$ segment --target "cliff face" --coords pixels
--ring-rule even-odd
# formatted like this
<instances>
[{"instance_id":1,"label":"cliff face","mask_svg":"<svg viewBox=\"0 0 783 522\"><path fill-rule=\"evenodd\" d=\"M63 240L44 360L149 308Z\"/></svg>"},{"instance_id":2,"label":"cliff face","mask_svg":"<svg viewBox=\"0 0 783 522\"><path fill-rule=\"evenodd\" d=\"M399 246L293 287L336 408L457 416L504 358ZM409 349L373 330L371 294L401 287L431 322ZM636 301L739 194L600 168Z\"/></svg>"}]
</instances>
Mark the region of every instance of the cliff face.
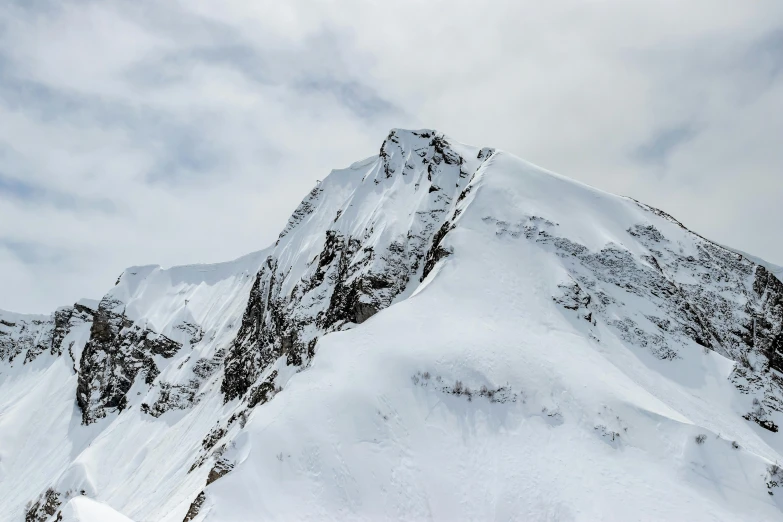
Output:
<instances>
[{"instance_id":1,"label":"cliff face","mask_svg":"<svg viewBox=\"0 0 783 522\"><path fill-rule=\"evenodd\" d=\"M411 292L426 273L444 226L448 226L457 199L476 171L492 154L470 150L455 151L442 136L430 131L392 131L383 144L377 160L372 165L358 166L353 171L337 172L313 190L297 209L256 276L238 333L226 357L224 378L221 387L227 401L244 395L270 364L283 356L290 366L300 367L312 359L317 338L327 332L361 323ZM291 251L302 247L301 235L316 243L303 260L301 253ZM335 206L330 195L342 190L351 195Z\"/></svg>"},{"instance_id":2,"label":"cliff face","mask_svg":"<svg viewBox=\"0 0 783 522\"><path fill-rule=\"evenodd\" d=\"M616 450L629 444L646 455L663 451L649 440L668 440L643 415L632 425L604 411L605 422L584 420L611 403L618 412L628 406L709 430L731 432L742 462L761 473L733 486L773 498L779 481L771 464L783 449L777 431L783 419L783 286L770 268L694 234L669 215L633 200L609 195L536 168L505 153L462 145L437 132L392 130L376 156L332 173L304 198L273 246L229 263L163 268L152 266L128 268L100 302L82 301L46 317L0 313L0 413L0 446L15 449L1 455L0 494L11 500L0 509L0 519L45 520L82 496L92 497L137 520L193 520L207 509L216 520L241 516L220 507L227 497L217 485L246 479L249 465L267 469L270 463L257 461L260 442L274 444L253 427L279 409L277 396L296 410L309 401L333 405L338 425L342 414L367 419L366 407L345 413L322 387L303 400L301 392L286 389L327 378L310 366L334 364L337 342L365 362L344 377L343 399L374 392L358 387L364 375L379 371L376 414L398 428L369 431L380 448L421 427L397 411L414 407L382 387L390 374L403 376L391 389L411 388L407 400L466 400L470 429L477 429L475 414L531 417L533 404L548 428L586 430ZM598 374L580 384L603 403L582 402L569 377L585 354L609 376L619 371L628 381L612 396ZM539 366L554 376L531 388L538 375L524 373L545 347L529 345L528 337L559 347L578 341L567 359L540 359ZM302 465L288 470L307 484L320 481L310 467L323 460L323 440L312 438ZM319 413L307 409L282 437L319 430ZM376 487L411 486L436 475L416 473ZM390 470L370 452L362 457L382 475ZM269 509L274 501L246 500L247 509ZM287 513L294 518L313 515L304 503ZM361 476L346 463L339 480ZM485 345L464 353L474 333ZM395 504L394 513L404 517L418 514ZM292 456L281 449L274 460L281 465ZM356 517L372 515L349 502ZM285 481L269 485L285 496ZM331 443L351 445L353 434ZM328 355L318 356L324 340L328 339ZM502 448L513 441L489 438ZM720 421L701 415L712 408ZM647 433L635 441L626 431ZM711 469L720 478L731 468ZM407 352L427 338L414 356ZM413 359L418 367L402 370Z\"/></svg>"}]
</instances>

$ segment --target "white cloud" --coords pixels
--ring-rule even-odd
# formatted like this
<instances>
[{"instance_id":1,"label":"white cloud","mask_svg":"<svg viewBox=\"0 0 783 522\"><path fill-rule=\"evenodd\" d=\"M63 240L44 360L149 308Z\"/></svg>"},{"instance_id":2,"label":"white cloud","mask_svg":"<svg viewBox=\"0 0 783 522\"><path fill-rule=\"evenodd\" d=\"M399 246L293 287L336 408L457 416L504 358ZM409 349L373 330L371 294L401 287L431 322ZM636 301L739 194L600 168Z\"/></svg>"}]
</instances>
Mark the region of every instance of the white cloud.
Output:
<instances>
[{"instance_id":1,"label":"white cloud","mask_svg":"<svg viewBox=\"0 0 783 522\"><path fill-rule=\"evenodd\" d=\"M610 191L629 195L668 211L705 236L781 263L783 256L779 227L783 220L783 147L783 118L783 7L779 1L617 1L493 2L487 6L458 1L381 3L356 0L341 2L149 2L93 1L9 3L0 8L0 252L0 308L44 312L83 296L101 296L125 266L146 263L172 264L229 259L270 244L315 179L376 151L390 127L433 127L465 142L504 148L540 165Z\"/></svg>"}]
</instances>

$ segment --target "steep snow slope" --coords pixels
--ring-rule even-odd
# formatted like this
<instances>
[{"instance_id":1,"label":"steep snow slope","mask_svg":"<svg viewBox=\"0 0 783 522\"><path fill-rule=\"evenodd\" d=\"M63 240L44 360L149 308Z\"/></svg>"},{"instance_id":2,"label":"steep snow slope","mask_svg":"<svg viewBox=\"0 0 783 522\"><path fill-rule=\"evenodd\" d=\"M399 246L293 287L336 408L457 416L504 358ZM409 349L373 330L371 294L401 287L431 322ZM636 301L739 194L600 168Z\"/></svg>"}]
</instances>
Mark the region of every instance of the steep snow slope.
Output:
<instances>
[{"instance_id":1,"label":"steep snow slope","mask_svg":"<svg viewBox=\"0 0 783 522\"><path fill-rule=\"evenodd\" d=\"M132 520L117 512L110 507L83 496L72 498L60 512L63 516L60 522L132 522Z\"/></svg>"},{"instance_id":2,"label":"steep snow slope","mask_svg":"<svg viewBox=\"0 0 783 522\"><path fill-rule=\"evenodd\" d=\"M0 490L2 520L45 520L59 515L85 521L103 510L135 520L433 519L438 520L772 520L781 518L783 473L773 464L781 459L783 287L770 265L707 241L666 214L629 199L610 195L542 170L505 153L467 147L434 132L394 130L378 155L331 174L301 202L274 246L230 263L206 266L130 268L99 303L83 302L59 310L50 318L0 314Z\"/></svg>"}]
</instances>

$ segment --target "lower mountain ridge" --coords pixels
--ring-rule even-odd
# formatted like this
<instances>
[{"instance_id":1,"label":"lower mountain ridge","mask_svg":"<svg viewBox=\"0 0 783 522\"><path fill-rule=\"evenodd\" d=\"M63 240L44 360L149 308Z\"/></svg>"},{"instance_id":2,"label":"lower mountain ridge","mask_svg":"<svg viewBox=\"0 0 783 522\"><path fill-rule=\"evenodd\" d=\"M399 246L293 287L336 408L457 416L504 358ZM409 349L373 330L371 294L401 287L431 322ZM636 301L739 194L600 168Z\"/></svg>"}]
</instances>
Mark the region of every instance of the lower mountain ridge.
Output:
<instances>
[{"instance_id":1,"label":"lower mountain ridge","mask_svg":"<svg viewBox=\"0 0 783 522\"><path fill-rule=\"evenodd\" d=\"M783 516L783 288L781 268L702 238L666 213L629 198L612 195L546 171L499 150L465 146L436 131L394 129L376 155L331 174L315 186L296 209L273 246L228 263L171 267L129 267L100 301L82 300L46 316L0 313L0 520L31 522L325 520L780 520Z\"/></svg>"}]
</instances>

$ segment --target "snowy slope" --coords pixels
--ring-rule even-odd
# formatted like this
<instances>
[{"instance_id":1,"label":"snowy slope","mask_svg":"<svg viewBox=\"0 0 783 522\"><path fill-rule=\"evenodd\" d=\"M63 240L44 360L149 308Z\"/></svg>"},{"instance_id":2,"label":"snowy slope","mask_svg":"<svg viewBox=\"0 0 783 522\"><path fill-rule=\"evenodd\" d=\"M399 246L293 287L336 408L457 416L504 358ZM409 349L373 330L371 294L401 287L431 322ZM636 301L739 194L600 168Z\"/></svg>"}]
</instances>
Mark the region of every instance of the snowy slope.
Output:
<instances>
[{"instance_id":1,"label":"snowy slope","mask_svg":"<svg viewBox=\"0 0 783 522\"><path fill-rule=\"evenodd\" d=\"M99 303L83 301L47 317L0 314L0 520L94 519L169 520L777 520L782 516L783 474L774 464L782 459L783 286L769 264L707 241L669 216L634 200L611 195L535 167L505 152L467 147L436 132L393 130L377 155L332 173L303 199L273 246L230 263L165 268L130 267Z\"/></svg>"}]
</instances>

